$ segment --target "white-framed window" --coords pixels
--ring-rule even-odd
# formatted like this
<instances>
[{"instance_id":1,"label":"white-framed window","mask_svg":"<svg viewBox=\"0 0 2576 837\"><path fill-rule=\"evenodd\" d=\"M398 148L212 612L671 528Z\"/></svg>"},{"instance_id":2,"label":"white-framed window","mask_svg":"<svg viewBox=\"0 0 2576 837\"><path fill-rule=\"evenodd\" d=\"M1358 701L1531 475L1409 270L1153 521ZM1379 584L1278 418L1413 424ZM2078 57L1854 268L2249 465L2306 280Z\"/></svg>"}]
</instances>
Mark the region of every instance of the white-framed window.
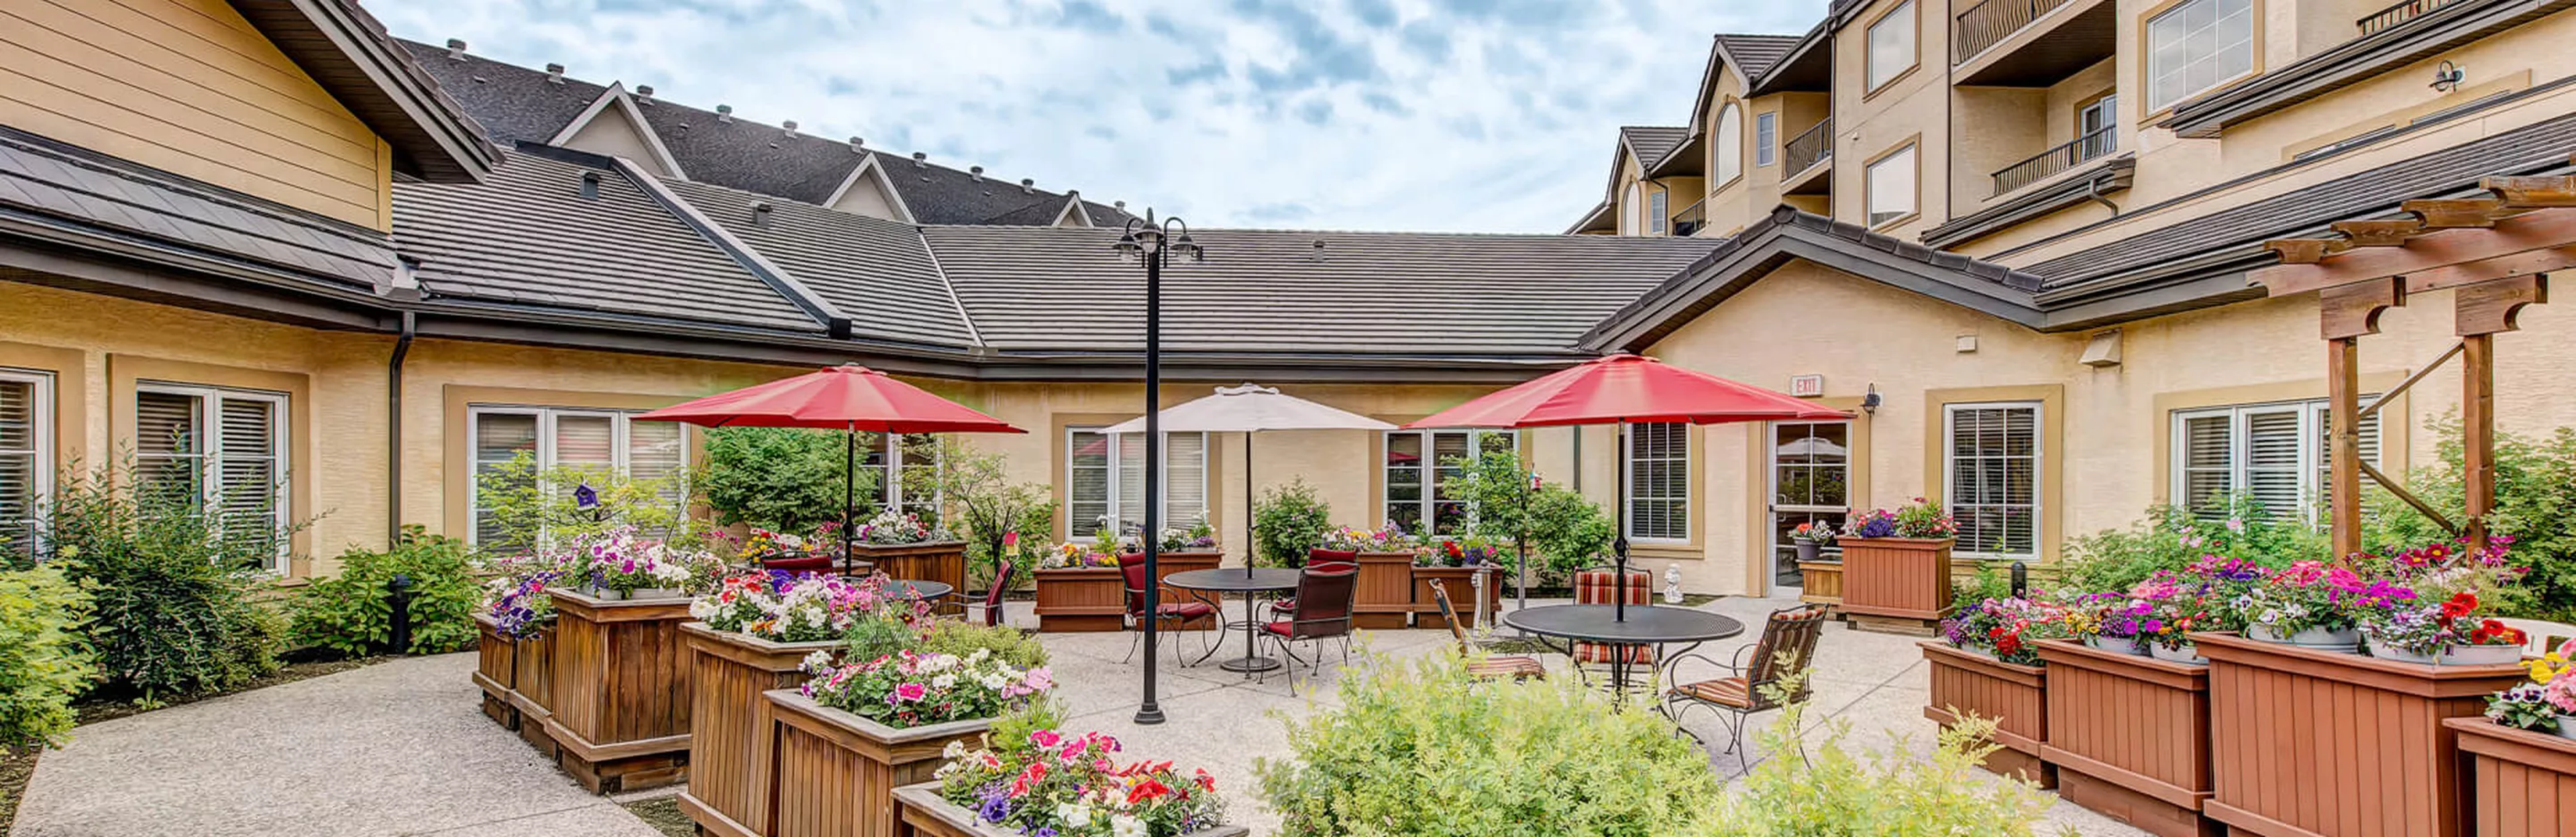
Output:
<instances>
[{"instance_id":1,"label":"white-framed window","mask_svg":"<svg viewBox=\"0 0 2576 837\"><path fill-rule=\"evenodd\" d=\"M860 454L860 466L874 472L878 481L878 493L873 499L873 509L898 508L917 515L925 521L938 519L943 506L938 481L943 455L939 437L933 434L885 434L869 432L860 434L857 444Z\"/></svg>"},{"instance_id":2,"label":"white-framed window","mask_svg":"<svg viewBox=\"0 0 2576 837\"><path fill-rule=\"evenodd\" d=\"M1648 198L1649 232L1654 235L1661 235L1666 233L1669 220L1668 194L1666 190L1658 189L1651 193Z\"/></svg>"},{"instance_id":3,"label":"white-framed window","mask_svg":"<svg viewBox=\"0 0 2576 837\"><path fill-rule=\"evenodd\" d=\"M288 397L281 393L162 382L142 382L135 393L137 481L151 490L176 491L212 509L216 527L272 536L287 529L291 510L288 491ZM281 539L273 544L265 570L282 571L289 544Z\"/></svg>"},{"instance_id":4,"label":"white-framed window","mask_svg":"<svg viewBox=\"0 0 2576 837\"><path fill-rule=\"evenodd\" d=\"M659 479L687 470L689 454L685 427L674 422L632 420L642 411L514 405L468 405L468 430L473 472L469 503L472 525L467 538L478 545L527 546L497 543L502 536L496 521L484 512L482 496L486 475L499 470L525 452L538 472L569 466L613 470L641 480ZM675 485L670 499L675 503L684 501L684 493ZM557 486L558 490L571 491L572 486Z\"/></svg>"},{"instance_id":5,"label":"white-framed window","mask_svg":"<svg viewBox=\"0 0 2576 837\"><path fill-rule=\"evenodd\" d=\"M1385 522L1401 526L1405 531L1418 534L1459 534L1472 519L1474 509L1466 499L1450 494L1442 484L1463 472L1458 463L1490 455L1518 455L1518 431L1503 429L1447 429L1443 430L1399 430L1382 433L1380 459L1383 471L1381 504Z\"/></svg>"},{"instance_id":6,"label":"white-framed window","mask_svg":"<svg viewBox=\"0 0 2576 837\"><path fill-rule=\"evenodd\" d=\"M1144 434L1140 433L1105 434L1099 427L1072 427L1067 429L1067 517L1070 540L1092 541L1103 533L1140 529L1144 524ZM1165 433L1161 481L1163 508L1160 524L1165 528L1186 528L1207 518L1207 438L1205 433ZM1102 525L1113 521L1115 528Z\"/></svg>"},{"instance_id":7,"label":"white-framed window","mask_svg":"<svg viewBox=\"0 0 2576 837\"><path fill-rule=\"evenodd\" d=\"M1912 0L1906 0L1869 25L1866 32L1866 90L1875 90L1916 65L1917 40L1916 8Z\"/></svg>"},{"instance_id":8,"label":"white-framed window","mask_svg":"<svg viewBox=\"0 0 2576 837\"><path fill-rule=\"evenodd\" d=\"M2187 0L2183 3L2158 14L2146 22L2147 53L2146 66L2147 109L2152 113L2253 71L2255 59L2255 0Z\"/></svg>"},{"instance_id":9,"label":"white-framed window","mask_svg":"<svg viewBox=\"0 0 2576 837\"><path fill-rule=\"evenodd\" d=\"M1626 196L1621 205L1621 234L1633 236L1643 234L1644 192L1642 183L1631 183L1626 191Z\"/></svg>"},{"instance_id":10,"label":"white-framed window","mask_svg":"<svg viewBox=\"0 0 2576 837\"><path fill-rule=\"evenodd\" d=\"M1865 171L1865 184L1867 224L1874 227L1916 213L1917 184L1916 145L1909 144L1869 164Z\"/></svg>"},{"instance_id":11,"label":"white-framed window","mask_svg":"<svg viewBox=\"0 0 2576 837\"><path fill-rule=\"evenodd\" d=\"M1778 130L1778 112L1763 112L1755 115L1755 163L1757 167L1769 167L1777 162Z\"/></svg>"},{"instance_id":12,"label":"white-framed window","mask_svg":"<svg viewBox=\"0 0 2576 837\"><path fill-rule=\"evenodd\" d=\"M1628 423L1624 477L1627 481L1627 537L1633 542L1688 542L1690 535L1689 439L1691 425L1684 423Z\"/></svg>"},{"instance_id":13,"label":"white-framed window","mask_svg":"<svg viewBox=\"0 0 2576 837\"><path fill-rule=\"evenodd\" d=\"M1714 163L1712 184L1720 188L1741 176L1743 164L1743 145L1741 110L1735 102L1729 102L1722 107L1716 122L1714 142Z\"/></svg>"},{"instance_id":14,"label":"white-framed window","mask_svg":"<svg viewBox=\"0 0 2576 837\"><path fill-rule=\"evenodd\" d=\"M1964 557L2035 560L2043 534L2039 530L2043 406L2038 401L1945 405L1944 483L1948 490L1948 509L1958 524L1958 540L1953 552Z\"/></svg>"},{"instance_id":15,"label":"white-framed window","mask_svg":"<svg viewBox=\"0 0 2576 837\"><path fill-rule=\"evenodd\" d=\"M32 555L39 549L38 504L51 493L54 443L53 377L50 373L0 368L0 554Z\"/></svg>"},{"instance_id":16,"label":"white-framed window","mask_svg":"<svg viewBox=\"0 0 2576 837\"><path fill-rule=\"evenodd\" d=\"M2331 411L2328 401L2317 399L2172 411L2171 502L2209 519L2224 518L2226 498L2236 493L2251 497L2273 518L2321 521L2329 483ZM2362 461L2378 466L2382 444L2380 416L2373 414L2362 419L2358 440Z\"/></svg>"}]
</instances>

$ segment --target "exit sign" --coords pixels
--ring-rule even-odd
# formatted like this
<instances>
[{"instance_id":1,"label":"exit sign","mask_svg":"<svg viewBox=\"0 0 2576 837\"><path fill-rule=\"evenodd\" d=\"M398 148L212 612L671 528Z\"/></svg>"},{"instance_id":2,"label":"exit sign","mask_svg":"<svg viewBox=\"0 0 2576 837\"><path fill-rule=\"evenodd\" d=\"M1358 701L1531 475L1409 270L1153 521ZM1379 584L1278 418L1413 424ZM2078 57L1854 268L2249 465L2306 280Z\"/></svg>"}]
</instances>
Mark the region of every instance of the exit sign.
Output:
<instances>
[{"instance_id":1,"label":"exit sign","mask_svg":"<svg viewBox=\"0 0 2576 837\"><path fill-rule=\"evenodd\" d=\"M1789 394L1799 397L1821 397L1824 393L1824 377L1820 374L1807 374L1791 376L1788 390Z\"/></svg>"}]
</instances>

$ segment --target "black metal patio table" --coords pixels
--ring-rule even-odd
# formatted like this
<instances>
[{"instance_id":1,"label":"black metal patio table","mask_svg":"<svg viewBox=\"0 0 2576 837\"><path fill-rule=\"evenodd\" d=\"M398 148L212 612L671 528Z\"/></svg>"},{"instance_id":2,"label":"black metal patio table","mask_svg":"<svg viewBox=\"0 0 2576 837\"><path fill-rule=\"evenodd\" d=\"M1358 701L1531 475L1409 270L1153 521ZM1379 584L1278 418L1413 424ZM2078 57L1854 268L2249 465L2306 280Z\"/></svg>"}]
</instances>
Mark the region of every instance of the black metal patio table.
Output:
<instances>
[{"instance_id":1,"label":"black metal patio table","mask_svg":"<svg viewBox=\"0 0 2576 837\"><path fill-rule=\"evenodd\" d=\"M913 597L925 601L933 601L951 594L955 591L954 586L944 582L932 580L888 579L884 581L884 588L887 594L898 597Z\"/></svg>"},{"instance_id":2,"label":"black metal patio table","mask_svg":"<svg viewBox=\"0 0 2576 837\"><path fill-rule=\"evenodd\" d=\"M1297 587L1301 574L1300 570L1272 568L1215 568L1171 573L1163 579L1163 585L1212 595L1221 612L1222 596L1228 592L1242 595L1245 609L1243 624L1246 643L1244 657L1221 662L1220 667L1226 670L1247 673L1268 671L1280 667L1279 660L1256 653L1257 610L1254 600L1255 594L1292 591Z\"/></svg>"},{"instance_id":3,"label":"black metal patio table","mask_svg":"<svg viewBox=\"0 0 2576 837\"><path fill-rule=\"evenodd\" d=\"M1657 650L1655 667L1676 655L1663 654L1662 645L1687 643L1684 654L1708 641L1733 637L1744 633L1744 625L1732 617L1690 608L1645 605L1625 607L1624 619L1612 604L1567 604L1521 608L1501 615L1503 624L1537 635L1567 640L1565 646L1557 649L1572 657L1574 641L1620 646L1654 646ZM1611 662L1613 686L1624 694L1628 684L1630 664L1626 653L1614 653Z\"/></svg>"}]
</instances>

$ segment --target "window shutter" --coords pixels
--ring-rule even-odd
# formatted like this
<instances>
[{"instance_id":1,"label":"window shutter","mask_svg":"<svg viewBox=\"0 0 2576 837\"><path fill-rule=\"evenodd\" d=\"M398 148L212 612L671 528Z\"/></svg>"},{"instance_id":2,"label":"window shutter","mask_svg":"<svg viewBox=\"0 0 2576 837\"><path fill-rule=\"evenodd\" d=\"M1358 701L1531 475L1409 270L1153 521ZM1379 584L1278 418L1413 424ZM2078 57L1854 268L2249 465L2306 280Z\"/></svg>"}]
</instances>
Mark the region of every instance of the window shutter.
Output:
<instances>
[{"instance_id":1,"label":"window shutter","mask_svg":"<svg viewBox=\"0 0 2576 837\"><path fill-rule=\"evenodd\" d=\"M1185 529L1201 521L1206 513L1205 457L1206 451L1206 435L1199 433L1179 433L1167 435L1165 497L1165 507L1162 525L1167 528Z\"/></svg>"},{"instance_id":2,"label":"window shutter","mask_svg":"<svg viewBox=\"0 0 2576 837\"><path fill-rule=\"evenodd\" d=\"M612 468L615 464L614 419L608 416L592 415L558 415L555 422L553 466Z\"/></svg>"},{"instance_id":3,"label":"window shutter","mask_svg":"<svg viewBox=\"0 0 2576 837\"><path fill-rule=\"evenodd\" d=\"M27 554L34 549L33 511L38 489L37 479L40 469L36 435L36 382L0 379L0 554L10 553Z\"/></svg>"},{"instance_id":4,"label":"window shutter","mask_svg":"<svg viewBox=\"0 0 2576 837\"><path fill-rule=\"evenodd\" d=\"M283 476L276 442L278 403L266 399L218 398L217 493L228 541L236 538L273 554L281 545L274 538L284 527L286 510L279 495Z\"/></svg>"},{"instance_id":5,"label":"window shutter","mask_svg":"<svg viewBox=\"0 0 2576 837\"><path fill-rule=\"evenodd\" d=\"M1686 471L1687 467L1687 425L1676 423L1649 423L1629 425L1629 531L1631 537L1676 540L1688 539Z\"/></svg>"},{"instance_id":6,"label":"window shutter","mask_svg":"<svg viewBox=\"0 0 2576 837\"><path fill-rule=\"evenodd\" d=\"M904 510L919 515L927 522L939 517L940 501L938 478L941 465L939 437L934 434L904 434L899 437L901 463L900 486Z\"/></svg>"},{"instance_id":7,"label":"window shutter","mask_svg":"<svg viewBox=\"0 0 2576 837\"><path fill-rule=\"evenodd\" d=\"M2266 517L2300 516L2304 511L2302 431L2301 415L2297 410L2271 410L2246 413L2243 493L2261 505Z\"/></svg>"},{"instance_id":8,"label":"window shutter","mask_svg":"<svg viewBox=\"0 0 2576 837\"><path fill-rule=\"evenodd\" d=\"M1110 513L1111 470L1112 460L1109 437L1090 431L1071 431L1068 438L1069 462L1068 537L1088 537L1097 534L1099 520Z\"/></svg>"},{"instance_id":9,"label":"window shutter","mask_svg":"<svg viewBox=\"0 0 2576 837\"><path fill-rule=\"evenodd\" d=\"M168 491L184 497L202 497L204 439L198 426L200 398L192 395L140 390L137 394L136 432L138 483L157 491Z\"/></svg>"},{"instance_id":10,"label":"window shutter","mask_svg":"<svg viewBox=\"0 0 2576 837\"><path fill-rule=\"evenodd\" d=\"M680 424L660 421L630 421L628 436L628 474L636 480L661 480L684 472L686 464L686 432ZM673 479L659 494L674 504L685 501L686 489L679 479Z\"/></svg>"},{"instance_id":11,"label":"window shutter","mask_svg":"<svg viewBox=\"0 0 2576 837\"><path fill-rule=\"evenodd\" d=\"M1950 411L1950 509L1959 526L1957 551L1997 557L2030 555L2036 552L2036 507L2039 447L2036 406L1967 407Z\"/></svg>"}]
</instances>

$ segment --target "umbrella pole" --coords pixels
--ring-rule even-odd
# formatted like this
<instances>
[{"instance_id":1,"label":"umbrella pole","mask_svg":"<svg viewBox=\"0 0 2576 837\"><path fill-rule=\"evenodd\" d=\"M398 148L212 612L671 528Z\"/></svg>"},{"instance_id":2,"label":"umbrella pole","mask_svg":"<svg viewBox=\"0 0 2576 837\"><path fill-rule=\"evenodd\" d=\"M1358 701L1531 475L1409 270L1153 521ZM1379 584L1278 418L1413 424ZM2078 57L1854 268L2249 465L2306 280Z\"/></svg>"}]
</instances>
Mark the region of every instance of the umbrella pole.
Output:
<instances>
[{"instance_id":1,"label":"umbrella pole","mask_svg":"<svg viewBox=\"0 0 2576 837\"><path fill-rule=\"evenodd\" d=\"M851 509L855 499L855 472L857 466L854 423L849 423L845 428L845 491L844 504L841 511L842 567L842 575L849 575L852 568L852 545L853 537Z\"/></svg>"},{"instance_id":2,"label":"umbrella pole","mask_svg":"<svg viewBox=\"0 0 2576 837\"><path fill-rule=\"evenodd\" d=\"M1245 568L1245 578L1251 578L1260 543L1257 537L1257 524L1253 474L1253 431L1245 431L1245 458L1244 479L1246 502L1247 544Z\"/></svg>"},{"instance_id":3,"label":"umbrella pole","mask_svg":"<svg viewBox=\"0 0 2576 837\"><path fill-rule=\"evenodd\" d=\"M1614 547L1616 562L1616 578L1614 582L1614 621L1624 622L1625 591L1628 580L1629 543L1625 524L1628 516L1627 497L1629 466L1627 460L1630 450L1627 435L1627 422L1623 417L1617 424L1616 442L1618 449L1614 459L1620 470L1614 480L1617 487L1615 493L1617 507L1615 517L1617 528L1614 539Z\"/></svg>"}]
</instances>

